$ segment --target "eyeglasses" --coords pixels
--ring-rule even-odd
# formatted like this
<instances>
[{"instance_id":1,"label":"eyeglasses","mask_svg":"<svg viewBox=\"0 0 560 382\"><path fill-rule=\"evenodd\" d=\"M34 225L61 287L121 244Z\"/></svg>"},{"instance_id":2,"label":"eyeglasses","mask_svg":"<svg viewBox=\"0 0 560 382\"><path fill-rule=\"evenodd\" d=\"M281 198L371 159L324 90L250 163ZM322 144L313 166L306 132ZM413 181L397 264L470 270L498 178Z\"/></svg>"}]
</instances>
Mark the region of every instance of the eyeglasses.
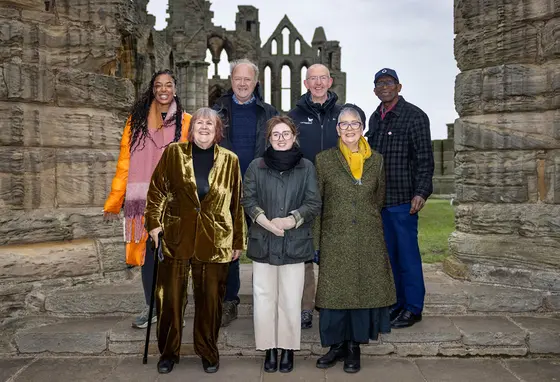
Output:
<instances>
[{"instance_id":1,"label":"eyeglasses","mask_svg":"<svg viewBox=\"0 0 560 382\"><path fill-rule=\"evenodd\" d=\"M274 141L279 141L281 137L282 138L285 140L288 140L292 138L293 137L293 133L290 131L284 131L281 133L275 132L271 134L271 140Z\"/></svg>"},{"instance_id":2,"label":"eyeglasses","mask_svg":"<svg viewBox=\"0 0 560 382\"><path fill-rule=\"evenodd\" d=\"M375 88L381 88L386 86L387 87L391 87L397 84L395 83L397 82L390 80L386 81L380 81L375 84Z\"/></svg>"},{"instance_id":3,"label":"eyeglasses","mask_svg":"<svg viewBox=\"0 0 560 382\"><path fill-rule=\"evenodd\" d=\"M361 128L362 127L362 123L357 121L352 121L354 122L340 122L338 123L338 127L342 130L348 130L350 127L352 130L356 130Z\"/></svg>"},{"instance_id":4,"label":"eyeglasses","mask_svg":"<svg viewBox=\"0 0 560 382\"><path fill-rule=\"evenodd\" d=\"M312 76L307 78L307 81L316 82L318 81L325 82L329 79L329 76L325 75L321 75L323 76Z\"/></svg>"}]
</instances>

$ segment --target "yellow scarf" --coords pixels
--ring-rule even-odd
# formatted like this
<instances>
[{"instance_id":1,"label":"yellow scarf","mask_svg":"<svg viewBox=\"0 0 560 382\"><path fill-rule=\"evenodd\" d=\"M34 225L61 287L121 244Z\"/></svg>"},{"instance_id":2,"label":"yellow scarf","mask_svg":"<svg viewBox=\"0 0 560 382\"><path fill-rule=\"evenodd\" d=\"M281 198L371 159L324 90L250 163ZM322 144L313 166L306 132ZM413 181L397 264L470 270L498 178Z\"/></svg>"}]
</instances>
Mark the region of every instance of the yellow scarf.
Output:
<instances>
[{"instance_id":1,"label":"yellow scarf","mask_svg":"<svg viewBox=\"0 0 560 382\"><path fill-rule=\"evenodd\" d=\"M353 176L357 181L361 180L363 171L364 161L371 156L372 152L370 147L366 139L362 136L359 141L358 146L358 152L354 153L344 144L340 138L338 145L341 152L345 158L350 168L351 172Z\"/></svg>"}]
</instances>

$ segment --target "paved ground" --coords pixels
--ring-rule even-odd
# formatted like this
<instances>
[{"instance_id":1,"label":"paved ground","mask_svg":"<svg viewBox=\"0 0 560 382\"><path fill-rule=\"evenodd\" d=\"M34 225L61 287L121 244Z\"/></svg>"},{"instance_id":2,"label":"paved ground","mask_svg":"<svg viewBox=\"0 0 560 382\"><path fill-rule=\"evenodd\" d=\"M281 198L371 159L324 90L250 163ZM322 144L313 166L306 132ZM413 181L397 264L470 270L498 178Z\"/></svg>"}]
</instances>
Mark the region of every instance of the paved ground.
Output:
<instances>
[{"instance_id":1,"label":"paved ground","mask_svg":"<svg viewBox=\"0 0 560 382\"><path fill-rule=\"evenodd\" d=\"M68 358L49 358L0 359L0 381L17 382L54 382L127 381L140 382L171 381L226 381L230 382L285 381L314 381L423 382L537 382L560 381L560 359L547 358L543 359L431 359L367 358L362 360L362 371L354 375L348 375L342 371L342 363L326 371L315 368L315 357L297 357L295 370L288 374L275 373L271 374L262 372L262 358L248 358L222 357L221 368L218 373L212 375L204 373L198 358L184 358L169 375L158 375L156 368L156 358L150 358L147 365L142 365L141 358L135 357L82 357Z\"/></svg>"}]
</instances>

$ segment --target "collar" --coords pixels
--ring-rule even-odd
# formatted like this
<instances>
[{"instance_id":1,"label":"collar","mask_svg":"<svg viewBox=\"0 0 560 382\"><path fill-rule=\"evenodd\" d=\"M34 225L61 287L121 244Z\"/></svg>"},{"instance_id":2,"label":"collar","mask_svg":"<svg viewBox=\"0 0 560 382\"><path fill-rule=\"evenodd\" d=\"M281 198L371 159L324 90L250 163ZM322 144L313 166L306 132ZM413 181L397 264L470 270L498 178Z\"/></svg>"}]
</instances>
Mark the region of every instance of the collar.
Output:
<instances>
[{"instance_id":1,"label":"collar","mask_svg":"<svg viewBox=\"0 0 560 382\"><path fill-rule=\"evenodd\" d=\"M266 164L264 160L264 158L260 157L258 163L258 167L262 169L267 169L269 168ZM296 168L300 168L305 167L304 163L303 158L293 167Z\"/></svg>"},{"instance_id":2,"label":"collar","mask_svg":"<svg viewBox=\"0 0 560 382\"><path fill-rule=\"evenodd\" d=\"M247 105L255 102L256 100L256 98L254 94L253 93L251 99L244 103L240 102L237 98L235 94L235 92L232 96L233 102L239 105Z\"/></svg>"},{"instance_id":3,"label":"collar","mask_svg":"<svg viewBox=\"0 0 560 382\"><path fill-rule=\"evenodd\" d=\"M399 96L399 100L398 101L395 105L394 107L387 111L387 113L393 113L399 116L403 109L406 102L404 98L405 97ZM379 115L380 116L381 115L382 103L380 103L374 113Z\"/></svg>"}]
</instances>

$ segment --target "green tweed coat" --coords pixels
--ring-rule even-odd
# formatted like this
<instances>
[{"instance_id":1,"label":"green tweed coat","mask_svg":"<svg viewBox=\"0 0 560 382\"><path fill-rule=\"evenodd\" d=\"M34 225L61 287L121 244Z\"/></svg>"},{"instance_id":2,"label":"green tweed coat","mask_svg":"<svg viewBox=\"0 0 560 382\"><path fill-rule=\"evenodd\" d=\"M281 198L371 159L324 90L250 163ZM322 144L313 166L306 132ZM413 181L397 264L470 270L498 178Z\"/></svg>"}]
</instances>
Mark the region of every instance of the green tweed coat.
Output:
<instances>
[{"instance_id":1,"label":"green tweed coat","mask_svg":"<svg viewBox=\"0 0 560 382\"><path fill-rule=\"evenodd\" d=\"M384 239L381 211L385 196L385 176L382 155L372 150L372 156L365 160L361 184L355 180L344 157L338 148L322 151L316 158L316 165L318 184L323 204L322 213L315 221L315 245L320 251L320 260L316 304L317 308L344 309L377 308L393 305L396 301L396 295L393 277Z\"/></svg>"}]
</instances>

